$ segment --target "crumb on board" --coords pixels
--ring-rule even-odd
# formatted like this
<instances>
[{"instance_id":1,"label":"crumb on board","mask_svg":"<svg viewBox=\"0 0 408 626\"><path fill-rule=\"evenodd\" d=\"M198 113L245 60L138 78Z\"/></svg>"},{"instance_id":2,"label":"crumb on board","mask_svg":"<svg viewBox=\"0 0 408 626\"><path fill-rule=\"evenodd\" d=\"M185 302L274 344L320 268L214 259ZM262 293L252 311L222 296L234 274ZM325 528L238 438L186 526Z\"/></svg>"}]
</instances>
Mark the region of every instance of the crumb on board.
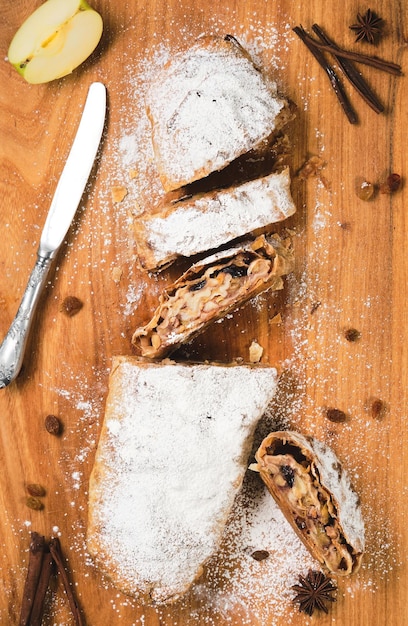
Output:
<instances>
[{"instance_id":1,"label":"crumb on board","mask_svg":"<svg viewBox=\"0 0 408 626\"><path fill-rule=\"evenodd\" d=\"M122 202L127 195L128 191L126 187L121 185L116 185L111 188L112 199L115 204L118 203Z\"/></svg>"},{"instance_id":2,"label":"crumb on board","mask_svg":"<svg viewBox=\"0 0 408 626\"><path fill-rule=\"evenodd\" d=\"M249 348L249 359L251 363L256 363L260 361L262 357L263 353L263 348L259 343L254 340L251 344Z\"/></svg>"}]
</instances>

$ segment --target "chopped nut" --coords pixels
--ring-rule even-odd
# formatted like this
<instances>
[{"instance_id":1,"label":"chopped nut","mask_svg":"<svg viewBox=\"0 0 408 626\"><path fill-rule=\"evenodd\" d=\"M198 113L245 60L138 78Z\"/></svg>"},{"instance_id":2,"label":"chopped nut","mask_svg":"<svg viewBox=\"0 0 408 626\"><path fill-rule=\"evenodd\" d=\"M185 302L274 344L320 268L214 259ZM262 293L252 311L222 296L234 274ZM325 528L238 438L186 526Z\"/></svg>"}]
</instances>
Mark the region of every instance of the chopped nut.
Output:
<instances>
[{"instance_id":1,"label":"chopped nut","mask_svg":"<svg viewBox=\"0 0 408 626\"><path fill-rule=\"evenodd\" d=\"M46 495L46 491L44 487L42 485L34 483L29 483L31 484L27 484L26 489L29 495L35 497L35 498L39 497L43 497Z\"/></svg>"},{"instance_id":2,"label":"chopped nut","mask_svg":"<svg viewBox=\"0 0 408 626\"><path fill-rule=\"evenodd\" d=\"M122 268L118 267L114 267L111 274L112 278L113 281L118 284L120 282L122 275L123 271Z\"/></svg>"},{"instance_id":3,"label":"chopped nut","mask_svg":"<svg viewBox=\"0 0 408 626\"><path fill-rule=\"evenodd\" d=\"M111 189L112 199L114 203L118 203L122 202L125 197L127 196L128 192L126 187L122 186L113 186Z\"/></svg>"},{"instance_id":4,"label":"chopped nut","mask_svg":"<svg viewBox=\"0 0 408 626\"><path fill-rule=\"evenodd\" d=\"M249 359L251 363L255 363L260 361L263 353L263 348L255 341L253 341L249 349Z\"/></svg>"},{"instance_id":5,"label":"chopped nut","mask_svg":"<svg viewBox=\"0 0 408 626\"><path fill-rule=\"evenodd\" d=\"M346 421L347 420L347 416L344 411L341 410L336 408L326 408L325 413L326 417L331 421L337 423L341 423Z\"/></svg>"},{"instance_id":6,"label":"chopped nut","mask_svg":"<svg viewBox=\"0 0 408 626\"><path fill-rule=\"evenodd\" d=\"M265 550L256 550L250 555L257 561L261 561L267 559L269 556L269 552Z\"/></svg>"},{"instance_id":7,"label":"chopped nut","mask_svg":"<svg viewBox=\"0 0 408 626\"><path fill-rule=\"evenodd\" d=\"M67 316L71 317L75 315L82 309L83 305L82 301L78 298L74 296L67 296L63 301L61 305L61 311L65 313Z\"/></svg>"},{"instance_id":8,"label":"chopped nut","mask_svg":"<svg viewBox=\"0 0 408 626\"><path fill-rule=\"evenodd\" d=\"M305 162L301 167L298 173L299 179L306 180L313 177L317 177L319 172L321 171L326 164L322 158L318 156L313 156L308 159Z\"/></svg>"},{"instance_id":9,"label":"chopped nut","mask_svg":"<svg viewBox=\"0 0 408 626\"><path fill-rule=\"evenodd\" d=\"M58 436L62 431L62 424L58 417L52 414L50 414L46 416L45 421L45 427L48 432L53 435Z\"/></svg>"},{"instance_id":10,"label":"chopped nut","mask_svg":"<svg viewBox=\"0 0 408 626\"><path fill-rule=\"evenodd\" d=\"M36 510L38 511L44 509L44 504L36 497L30 496L26 498L26 505L31 509Z\"/></svg>"}]
</instances>

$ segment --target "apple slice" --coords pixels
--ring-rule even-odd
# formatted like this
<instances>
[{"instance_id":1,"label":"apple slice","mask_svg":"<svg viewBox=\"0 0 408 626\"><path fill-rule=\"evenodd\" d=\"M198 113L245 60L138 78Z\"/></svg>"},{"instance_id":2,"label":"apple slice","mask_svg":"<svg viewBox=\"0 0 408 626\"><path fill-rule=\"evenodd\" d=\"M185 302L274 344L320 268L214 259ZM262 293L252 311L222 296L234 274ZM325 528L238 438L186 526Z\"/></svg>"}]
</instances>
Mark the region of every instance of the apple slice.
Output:
<instances>
[{"instance_id":1,"label":"apple slice","mask_svg":"<svg viewBox=\"0 0 408 626\"><path fill-rule=\"evenodd\" d=\"M23 77L28 82L34 84L44 83L64 76L70 73L88 57L96 47L102 35L103 25L101 16L87 4L86 0L48 0L31 14L15 34L8 51L8 60Z\"/></svg>"}]
</instances>

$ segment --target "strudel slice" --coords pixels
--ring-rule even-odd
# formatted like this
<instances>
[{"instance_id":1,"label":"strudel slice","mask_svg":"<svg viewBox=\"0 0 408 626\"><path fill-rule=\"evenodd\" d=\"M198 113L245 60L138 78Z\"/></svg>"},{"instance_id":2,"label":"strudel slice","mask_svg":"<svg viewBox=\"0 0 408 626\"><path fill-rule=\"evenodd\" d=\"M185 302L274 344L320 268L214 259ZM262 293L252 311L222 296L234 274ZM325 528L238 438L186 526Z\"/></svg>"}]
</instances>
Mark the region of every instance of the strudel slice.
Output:
<instances>
[{"instance_id":1,"label":"strudel slice","mask_svg":"<svg viewBox=\"0 0 408 626\"><path fill-rule=\"evenodd\" d=\"M222 317L262 291L269 289L277 290L283 288L282 276L289 273L293 270L294 259L288 241L282 241L278 235L267 237L262 235L255 240L213 255L194 265L186 272L162 294L159 305L149 323L135 331L132 341L143 357L156 358L166 356L199 333L209 324Z\"/></svg>"},{"instance_id":2,"label":"strudel slice","mask_svg":"<svg viewBox=\"0 0 408 626\"><path fill-rule=\"evenodd\" d=\"M274 368L263 366L197 364L177 364L168 360L160 363L150 363L130 357L115 357L112 367L105 415L89 487L89 518L87 532L88 549L100 569L108 575L119 589L145 602L162 603L174 600L181 596L202 573L204 564L218 548L226 521L246 471L255 427L277 389L277 374Z\"/></svg>"},{"instance_id":3,"label":"strudel slice","mask_svg":"<svg viewBox=\"0 0 408 626\"><path fill-rule=\"evenodd\" d=\"M284 220L295 212L295 206L291 197L289 168L285 167L281 172L268 175L236 186L182 198L159 206L153 212L145 212L134 219L134 230L139 262L145 269L156 270L170 263L179 256L189 257L218 247L258 229L263 229L271 224Z\"/></svg>"},{"instance_id":4,"label":"strudel slice","mask_svg":"<svg viewBox=\"0 0 408 626\"><path fill-rule=\"evenodd\" d=\"M157 75L146 96L146 106L152 129L152 139L156 164L165 191L179 188L223 168L239 156L253 149L278 128L285 124L290 116L286 100L278 95L276 84L265 76L254 64L249 55L235 38L227 35L226 37L202 37L187 50L174 55Z\"/></svg>"},{"instance_id":5,"label":"strudel slice","mask_svg":"<svg viewBox=\"0 0 408 626\"><path fill-rule=\"evenodd\" d=\"M356 572L360 566L364 549L364 526L358 497L351 487L350 481L341 464L332 450L317 440L292 431L280 431L269 434L263 441L256 454L257 463L250 467L259 472L268 489L299 536L314 557L333 574L345 576Z\"/></svg>"}]
</instances>

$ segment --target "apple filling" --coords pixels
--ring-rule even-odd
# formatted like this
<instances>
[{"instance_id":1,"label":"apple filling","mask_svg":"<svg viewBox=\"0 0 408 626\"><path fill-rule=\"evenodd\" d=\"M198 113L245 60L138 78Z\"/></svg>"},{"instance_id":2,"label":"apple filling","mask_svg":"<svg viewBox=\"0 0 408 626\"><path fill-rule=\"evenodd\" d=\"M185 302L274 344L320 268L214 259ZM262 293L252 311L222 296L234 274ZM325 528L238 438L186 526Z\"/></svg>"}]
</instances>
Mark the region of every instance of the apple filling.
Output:
<instances>
[{"instance_id":1,"label":"apple filling","mask_svg":"<svg viewBox=\"0 0 408 626\"><path fill-rule=\"evenodd\" d=\"M282 260L281 254L287 251L277 238L271 244L272 238L267 242L266 237L260 237L250 245L231 256L226 257L219 262L195 266L187 272L162 296L160 305L150 323L134 332L133 343L138 345L143 356L151 357L164 356L211 321L217 319L262 290L269 287L277 289L282 287L281 274L291 270L291 265Z\"/></svg>"},{"instance_id":2,"label":"apple filling","mask_svg":"<svg viewBox=\"0 0 408 626\"><path fill-rule=\"evenodd\" d=\"M262 459L262 465L263 477L272 494L280 505L287 510L297 528L298 534L303 535L305 542L314 548L315 554L320 555L325 564L330 571L337 574L347 574L351 572L355 565L350 546L345 537L339 524L337 510L330 493L321 485L318 469L297 447L287 443L282 443L272 449L266 448L266 452Z\"/></svg>"}]
</instances>

